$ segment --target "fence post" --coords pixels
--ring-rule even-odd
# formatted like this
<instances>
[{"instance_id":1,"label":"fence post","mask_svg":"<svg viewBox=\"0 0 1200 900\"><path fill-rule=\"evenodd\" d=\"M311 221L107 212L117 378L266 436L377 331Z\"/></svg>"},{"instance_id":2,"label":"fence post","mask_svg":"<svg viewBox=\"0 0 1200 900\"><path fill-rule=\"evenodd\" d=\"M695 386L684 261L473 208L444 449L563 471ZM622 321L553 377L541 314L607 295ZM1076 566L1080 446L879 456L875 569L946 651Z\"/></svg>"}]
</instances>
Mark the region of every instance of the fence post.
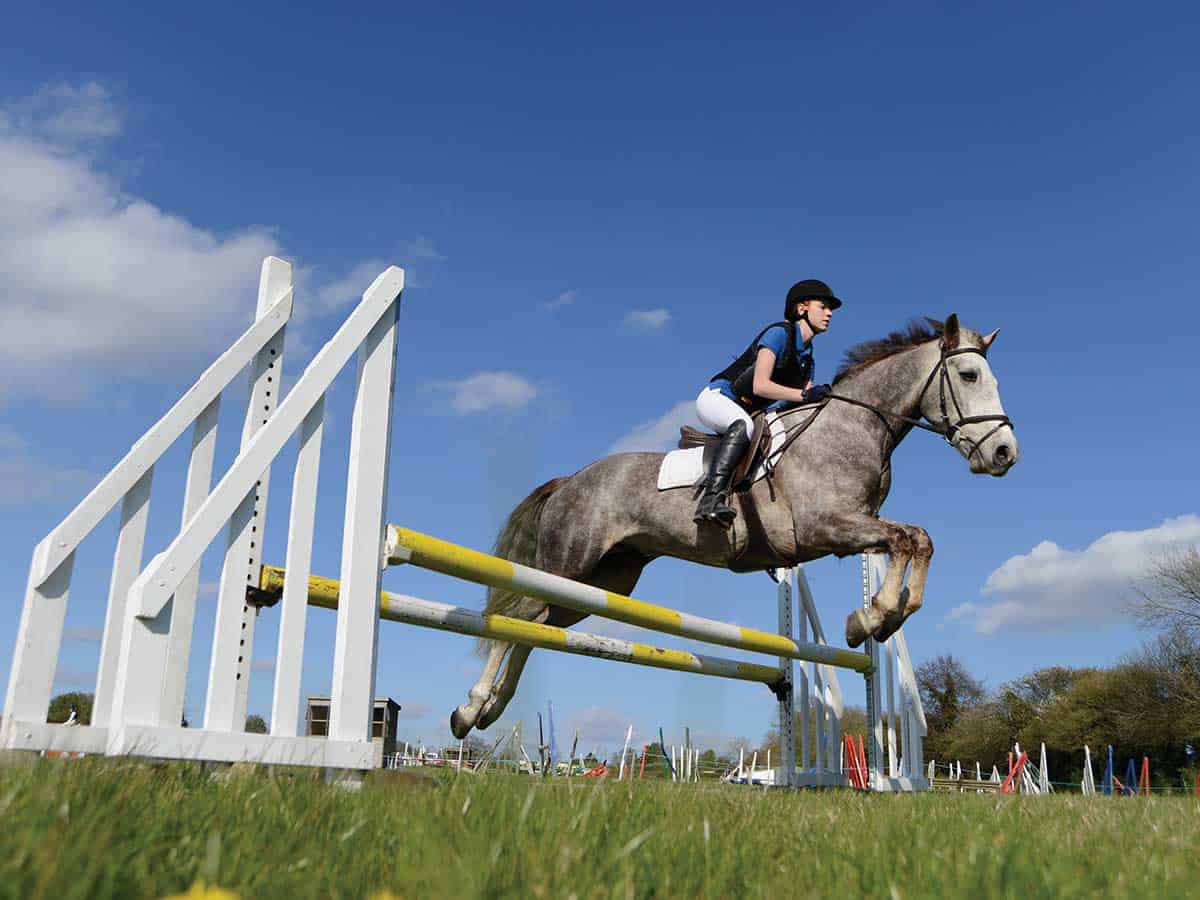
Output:
<instances>
[{"instance_id":1,"label":"fence post","mask_svg":"<svg viewBox=\"0 0 1200 900\"><path fill-rule=\"evenodd\" d=\"M866 776L868 789L878 789L882 780L882 722L879 693L880 681L880 660L879 645L869 637L866 642L866 648L871 660L871 668L865 675L867 743L867 771ZM862 559L863 607L869 609L873 593L870 560L869 555L864 553Z\"/></svg>"},{"instance_id":2,"label":"fence post","mask_svg":"<svg viewBox=\"0 0 1200 900\"><path fill-rule=\"evenodd\" d=\"M778 657L783 677L779 699L780 738L781 744L781 787L793 787L796 781L795 707L794 698L794 660L790 657ZM777 588L779 633L790 640L794 639L793 604L791 584L792 569L781 569Z\"/></svg>"},{"instance_id":3,"label":"fence post","mask_svg":"<svg viewBox=\"0 0 1200 900\"><path fill-rule=\"evenodd\" d=\"M384 562L383 545L392 429L391 424L395 376L398 321L404 273L390 268L367 291L386 290L395 298L371 330L359 353L356 396L352 425L341 570L342 602L338 603L330 716L330 739L344 741L370 741L378 640L380 582ZM384 279L396 280L385 285Z\"/></svg>"}]
</instances>

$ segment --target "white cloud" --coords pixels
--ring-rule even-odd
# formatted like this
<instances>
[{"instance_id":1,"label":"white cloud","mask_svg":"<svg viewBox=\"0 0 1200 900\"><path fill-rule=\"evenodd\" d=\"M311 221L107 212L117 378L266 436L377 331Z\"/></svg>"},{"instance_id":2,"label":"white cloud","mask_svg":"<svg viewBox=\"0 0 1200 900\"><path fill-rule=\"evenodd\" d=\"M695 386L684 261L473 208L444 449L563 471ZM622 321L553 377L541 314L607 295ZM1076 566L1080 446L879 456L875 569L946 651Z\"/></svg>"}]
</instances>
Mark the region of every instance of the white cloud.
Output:
<instances>
[{"instance_id":1,"label":"white cloud","mask_svg":"<svg viewBox=\"0 0 1200 900\"><path fill-rule=\"evenodd\" d=\"M15 430L0 426L0 450L4 451L23 450L27 446L27 442Z\"/></svg>"},{"instance_id":2,"label":"white cloud","mask_svg":"<svg viewBox=\"0 0 1200 900\"><path fill-rule=\"evenodd\" d=\"M589 746L595 743L621 745L624 741L626 731L633 720L625 713L610 707L592 706L577 712L573 711L568 715L567 729L560 733L560 748L564 753L569 751L570 747L569 739L563 747L562 735L571 734L577 729L580 734L580 747ZM639 729L635 724L634 731L634 741L639 738Z\"/></svg>"},{"instance_id":3,"label":"white cloud","mask_svg":"<svg viewBox=\"0 0 1200 900\"><path fill-rule=\"evenodd\" d=\"M550 300L542 302L543 308L550 310L555 310L573 304L579 295L577 289L568 289Z\"/></svg>"},{"instance_id":4,"label":"white cloud","mask_svg":"<svg viewBox=\"0 0 1200 900\"><path fill-rule=\"evenodd\" d=\"M438 266L448 258L439 250L431 239L423 235L418 235L410 239L400 242L397 254L397 264L405 269L405 288L425 288L432 285Z\"/></svg>"},{"instance_id":5,"label":"white cloud","mask_svg":"<svg viewBox=\"0 0 1200 900\"><path fill-rule=\"evenodd\" d=\"M17 101L4 111L0 111L0 124L7 118L12 127L56 141L72 143L116 137L122 130L124 115L107 87L96 82L89 82L76 86L64 82L44 86L31 96Z\"/></svg>"},{"instance_id":6,"label":"white cloud","mask_svg":"<svg viewBox=\"0 0 1200 900\"><path fill-rule=\"evenodd\" d=\"M633 310L626 314L624 321L625 325L639 331L656 331L665 326L671 317L670 312L665 307L648 310Z\"/></svg>"},{"instance_id":7,"label":"white cloud","mask_svg":"<svg viewBox=\"0 0 1200 900\"><path fill-rule=\"evenodd\" d=\"M0 396L7 392L77 399L116 380L197 373L251 323L262 258L283 253L271 228L252 226L222 234L198 226L135 195L101 167L91 149L120 135L125 115L107 88L92 81L81 85L55 84L0 109L0 333L5 334L5 352L0 355ZM310 268L296 267L297 290L296 323L355 299L391 261L372 259L348 268L341 278L316 277ZM420 235L401 244L400 261L431 265L445 259L429 238ZM293 329L291 347L306 340Z\"/></svg>"},{"instance_id":8,"label":"white cloud","mask_svg":"<svg viewBox=\"0 0 1200 900\"><path fill-rule=\"evenodd\" d=\"M609 453L645 451L662 451L672 449L678 444L680 426L687 424L696 425L696 420L693 401L682 401L674 406L659 418L643 422L615 442L609 449Z\"/></svg>"},{"instance_id":9,"label":"white cloud","mask_svg":"<svg viewBox=\"0 0 1200 900\"><path fill-rule=\"evenodd\" d=\"M423 235L418 235L411 239L401 242L401 252L408 260L414 260L440 262L447 259L446 255L440 252L431 239Z\"/></svg>"},{"instance_id":10,"label":"white cloud","mask_svg":"<svg viewBox=\"0 0 1200 900\"><path fill-rule=\"evenodd\" d=\"M398 719L421 719L426 717L434 710L429 706L424 704L413 702L409 702L401 705L401 709L398 715Z\"/></svg>"},{"instance_id":11,"label":"white cloud","mask_svg":"<svg viewBox=\"0 0 1200 900\"><path fill-rule=\"evenodd\" d=\"M275 237L264 227L252 227L221 236L128 193L78 146L80 140L110 138L119 132L122 118L105 88L87 83L77 89L65 84L43 90L0 113L0 298L0 332L5 335L5 353L0 356L0 383L39 394L62 394L64 384L91 385L115 376L141 377L172 370L194 371L200 359L210 357L216 340L234 336L248 325L262 257L280 252Z\"/></svg>"},{"instance_id":12,"label":"white cloud","mask_svg":"<svg viewBox=\"0 0 1200 900\"><path fill-rule=\"evenodd\" d=\"M1155 528L1138 531L1112 531L1080 551L1064 549L1050 541L1042 541L1027 554L1011 557L988 577L982 594L993 599L990 603L963 603L951 611L947 618L974 621L977 632L989 635L1003 628L1043 631L1121 621L1123 604L1131 596L1133 583L1145 575L1149 562L1164 550L1200 542L1200 515L1186 515L1168 519Z\"/></svg>"},{"instance_id":13,"label":"white cloud","mask_svg":"<svg viewBox=\"0 0 1200 900\"><path fill-rule=\"evenodd\" d=\"M48 503L77 501L99 481L99 476L82 469L62 467L37 459L19 449L15 452L0 457L0 506L18 506Z\"/></svg>"},{"instance_id":14,"label":"white cloud","mask_svg":"<svg viewBox=\"0 0 1200 900\"><path fill-rule=\"evenodd\" d=\"M327 282L316 289L317 306L322 313L357 303L363 293L373 282L391 263L381 259L370 259L356 265L340 278ZM303 309L303 303L298 308Z\"/></svg>"},{"instance_id":15,"label":"white cloud","mask_svg":"<svg viewBox=\"0 0 1200 900\"><path fill-rule=\"evenodd\" d=\"M522 377L510 372L480 372L460 380L450 380L433 382L434 389L450 393L450 410L456 414L467 414L498 409L515 412L527 405L539 392L535 386Z\"/></svg>"}]
</instances>

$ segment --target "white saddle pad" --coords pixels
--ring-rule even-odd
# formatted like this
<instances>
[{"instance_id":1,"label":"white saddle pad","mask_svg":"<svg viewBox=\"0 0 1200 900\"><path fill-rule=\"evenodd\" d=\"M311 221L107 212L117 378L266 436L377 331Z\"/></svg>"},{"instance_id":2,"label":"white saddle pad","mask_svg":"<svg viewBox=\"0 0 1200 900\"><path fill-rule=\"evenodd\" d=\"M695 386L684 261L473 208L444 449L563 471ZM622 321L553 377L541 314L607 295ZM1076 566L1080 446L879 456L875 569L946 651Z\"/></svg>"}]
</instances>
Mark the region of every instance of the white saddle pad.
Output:
<instances>
[{"instance_id":1,"label":"white saddle pad","mask_svg":"<svg viewBox=\"0 0 1200 900\"><path fill-rule=\"evenodd\" d=\"M715 446L678 449L667 453L660 466L657 485L659 491L683 487L694 487L704 478L711 458L710 454L715 451ZM777 413L768 413L765 420L770 433L770 447L767 455L768 459L786 437L784 424ZM767 473L761 462L756 468L752 476L752 482L761 479Z\"/></svg>"}]
</instances>

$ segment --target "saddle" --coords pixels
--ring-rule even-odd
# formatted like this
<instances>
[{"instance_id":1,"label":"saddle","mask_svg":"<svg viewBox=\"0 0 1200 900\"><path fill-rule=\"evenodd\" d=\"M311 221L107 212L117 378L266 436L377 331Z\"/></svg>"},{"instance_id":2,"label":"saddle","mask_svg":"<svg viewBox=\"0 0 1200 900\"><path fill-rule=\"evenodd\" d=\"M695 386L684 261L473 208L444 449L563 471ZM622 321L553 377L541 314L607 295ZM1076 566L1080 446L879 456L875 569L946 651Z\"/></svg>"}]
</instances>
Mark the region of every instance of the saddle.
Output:
<instances>
[{"instance_id":1,"label":"saddle","mask_svg":"<svg viewBox=\"0 0 1200 900\"><path fill-rule=\"evenodd\" d=\"M734 471L731 481L731 492L740 493L748 489L752 483L751 476L770 449L771 438L764 409L751 414L754 436L742 459ZM721 442L721 435L702 431L684 424L680 430L680 438L677 446L681 449L715 446Z\"/></svg>"}]
</instances>

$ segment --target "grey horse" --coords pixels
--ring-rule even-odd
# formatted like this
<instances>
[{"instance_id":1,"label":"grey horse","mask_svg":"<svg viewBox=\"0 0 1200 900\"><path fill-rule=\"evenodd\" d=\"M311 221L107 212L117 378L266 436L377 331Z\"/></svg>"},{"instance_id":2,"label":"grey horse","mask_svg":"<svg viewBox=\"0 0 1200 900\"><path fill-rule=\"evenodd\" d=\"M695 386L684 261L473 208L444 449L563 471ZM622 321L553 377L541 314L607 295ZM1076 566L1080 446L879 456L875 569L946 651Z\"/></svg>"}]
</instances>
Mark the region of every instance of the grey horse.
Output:
<instances>
[{"instance_id":1,"label":"grey horse","mask_svg":"<svg viewBox=\"0 0 1200 900\"><path fill-rule=\"evenodd\" d=\"M658 491L657 478L663 454L646 452L610 454L569 477L557 478L537 488L514 509L498 537L495 552L499 556L621 594L631 594L646 564L664 556L740 571L765 570L808 562L832 554L843 557L871 550L885 550L890 559L886 579L868 609L856 608L846 620L846 641L852 648L870 637L885 641L921 606L934 545L925 529L878 516L890 488L892 451L914 426L937 432L966 459L973 473L1003 476L1018 459L1017 444L986 355L998 332L984 336L961 325L953 314L943 322L929 319L849 350L833 382L833 396L820 407L797 407L784 420L795 419L794 438L773 462L773 476L736 495L742 512L729 530L712 523L694 524L692 493L685 489ZM459 739L496 721L512 698L531 648L497 641L480 642L487 662L467 701L451 714L451 729ZM486 611L562 627L578 624L587 615L494 587L488 591Z\"/></svg>"}]
</instances>

